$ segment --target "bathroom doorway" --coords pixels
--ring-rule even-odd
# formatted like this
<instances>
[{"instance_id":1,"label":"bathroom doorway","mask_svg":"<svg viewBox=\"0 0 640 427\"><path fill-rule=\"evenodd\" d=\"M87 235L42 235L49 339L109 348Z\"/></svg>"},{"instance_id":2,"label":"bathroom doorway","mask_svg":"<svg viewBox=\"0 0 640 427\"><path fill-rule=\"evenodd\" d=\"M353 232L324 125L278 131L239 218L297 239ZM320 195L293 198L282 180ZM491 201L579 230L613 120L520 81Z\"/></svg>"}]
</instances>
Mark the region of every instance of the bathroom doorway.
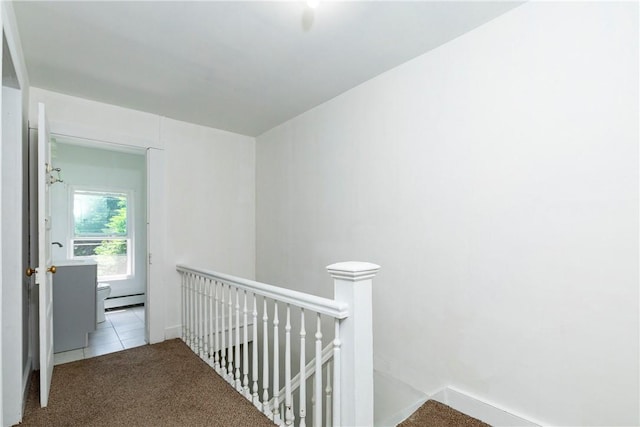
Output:
<instances>
[{"instance_id":1,"label":"bathroom doorway","mask_svg":"<svg viewBox=\"0 0 640 427\"><path fill-rule=\"evenodd\" d=\"M147 289L147 176L145 150L109 145L96 146L96 142L60 135L52 135L52 164L59 172L59 182L52 186L52 248L54 264L83 262L96 264L98 286L96 294L97 329L88 334L87 345L81 348L58 348L54 358L56 364L109 353L146 344L145 306ZM54 334L56 327L56 313L54 307Z\"/></svg>"}]
</instances>

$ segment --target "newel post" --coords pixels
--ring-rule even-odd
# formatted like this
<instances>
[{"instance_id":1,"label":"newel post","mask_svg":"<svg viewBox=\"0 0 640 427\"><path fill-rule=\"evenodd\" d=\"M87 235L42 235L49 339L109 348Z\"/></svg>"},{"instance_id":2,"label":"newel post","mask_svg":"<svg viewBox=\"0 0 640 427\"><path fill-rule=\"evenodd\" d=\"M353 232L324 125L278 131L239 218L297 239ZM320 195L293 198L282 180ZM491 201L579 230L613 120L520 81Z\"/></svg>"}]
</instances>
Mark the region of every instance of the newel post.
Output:
<instances>
[{"instance_id":1,"label":"newel post","mask_svg":"<svg viewBox=\"0 0 640 427\"><path fill-rule=\"evenodd\" d=\"M340 366L337 372L340 385L339 389L340 396L333 396L339 403L339 412L334 414L334 425L349 426L372 426L374 419L373 401L374 397L373 384L373 342L372 319L372 279L376 274L380 267L374 264L365 262L343 262L330 265L326 268L334 280L334 297L336 301L346 302L349 306L349 316L339 323L339 359L335 363Z\"/></svg>"}]
</instances>

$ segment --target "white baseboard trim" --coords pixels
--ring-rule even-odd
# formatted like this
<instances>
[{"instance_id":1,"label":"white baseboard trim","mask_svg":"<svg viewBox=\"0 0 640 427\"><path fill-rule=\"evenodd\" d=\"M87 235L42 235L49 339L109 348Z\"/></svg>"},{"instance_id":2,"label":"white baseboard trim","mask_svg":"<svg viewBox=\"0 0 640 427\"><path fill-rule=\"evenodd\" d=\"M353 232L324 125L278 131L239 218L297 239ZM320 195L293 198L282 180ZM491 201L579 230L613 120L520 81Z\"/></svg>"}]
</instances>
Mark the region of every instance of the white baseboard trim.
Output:
<instances>
[{"instance_id":1,"label":"white baseboard trim","mask_svg":"<svg viewBox=\"0 0 640 427\"><path fill-rule=\"evenodd\" d=\"M165 339L167 340L171 339L180 338L181 334L181 325L178 325L166 328L165 329Z\"/></svg>"},{"instance_id":2,"label":"white baseboard trim","mask_svg":"<svg viewBox=\"0 0 640 427\"><path fill-rule=\"evenodd\" d=\"M456 410L470 416L496 427L539 427L543 425L508 411L492 403L482 400L467 393L452 387L446 387L433 395L432 394L431 399L447 405Z\"/></svg>"},{"instance_id":3,"label":"white baseboard trim","mask_svg":"<svg viewBox=\"0 0 640 427\"><path fill-rule=\"evenodd\" d=\"M109 309L114 308L122 307L132 305L144 304L146 299L145 293L139 295L135 295L120 297L114 297L105 299L105 308Z\"/></svg>"}]
</instances>

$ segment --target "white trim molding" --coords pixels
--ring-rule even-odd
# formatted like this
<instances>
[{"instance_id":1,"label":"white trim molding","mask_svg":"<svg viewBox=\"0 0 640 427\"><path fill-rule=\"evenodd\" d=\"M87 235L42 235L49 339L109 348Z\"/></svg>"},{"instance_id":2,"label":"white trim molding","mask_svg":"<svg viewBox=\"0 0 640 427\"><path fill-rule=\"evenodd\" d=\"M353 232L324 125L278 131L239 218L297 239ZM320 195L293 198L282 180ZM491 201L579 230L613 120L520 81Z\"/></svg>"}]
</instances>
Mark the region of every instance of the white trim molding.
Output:
<instances>
[{"instance_id":1,"label":"white trim molding","mask_svg":"<svg viewBox=\"0 0 640 427\"><path fill-rule=\"evenodd\" d=\"M458 411L487 423L495 427L539 427L544 424L536 422L510 412L505 409L471 395L453 387L446 387L432 395L430 399L445 404Z\"/></svg>"}]
</instances>

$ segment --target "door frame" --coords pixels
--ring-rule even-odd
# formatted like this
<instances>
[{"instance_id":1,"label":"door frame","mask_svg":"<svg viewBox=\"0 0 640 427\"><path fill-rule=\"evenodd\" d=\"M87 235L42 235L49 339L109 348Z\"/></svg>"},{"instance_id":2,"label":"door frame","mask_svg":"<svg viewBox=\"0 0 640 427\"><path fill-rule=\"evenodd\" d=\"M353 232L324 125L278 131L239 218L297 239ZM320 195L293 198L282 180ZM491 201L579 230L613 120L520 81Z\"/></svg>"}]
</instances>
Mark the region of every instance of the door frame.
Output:
<instances>
[{"instance_id":1,"label":"door frame","mask_svg":"<svg viewBox=\"0 0 640 427\"><path fill-rule=\"evenodd\" d=\"M73 140L82 146L144 155L146 160L147 220L147 274L145 288L145 340L150 344L165 341L165 323L164 297L165 289L162 270L165 258L164 233L165 227L164 222L165 166L163 149L156 148L154 142L135 139L129 144L122 141L110 141L93 137L94 132L81 125L66 124L50 121L50 131L51 135Z\"/></svg>"},{"instance_id":2,"label":"door frame","mask_svg":"<svg viewBox=\"0 0 640 427\"><path fill-rule=\"evenodd\" d=\"M2 177L1 203L2 215L1 239L2 243L2 257L0 273L1 305L0 309L2 324L11 325L2 329L2 350L0 360L3 375L0 379L2 390L2 423L11 425L21 420L23 396L30 371L30 362L26 363L26 378L23 369L23 360L25 356L23 345L24 332L23 312L25 297L28 291L25 287L31 281L24 275L23 242L23 188L21 184L23 179L22 110L22 89L3 85L2 84L2 104L0 108L2 115L2 148L0 173Z\"/></svg>"},{"instance_id":3,"label":"door frame","mask_svg":"<svg viewBox=\"0 0 640 427\"><path fill-rule=\"evenodd\" d=\"M9 2L1 2L0 13L0 26L2 30L2 41L0 47L0 65L7 59L11 64L4 64L3 71L9 70L9 74L3 76L3 99L6 87L9 102L1 106L0 130L3 136L2 148L0 152L0 183L0 204L3 208L2 222L5 233L0 230L0 246L2 254L0 261L0 368L0 421L5 425L11 425L20 421L31 372L31 361L25 359L31 352L24 320L27 315L23 310L29 297L29 280L24 274L23 264L27 262L25 239L27 223L24 210L26 201L23 185L27 148L27 122L29 85L12 6ZM6 131L10 131L10 137L5 140ZM26 342L27 348L22 348Z\"/></svg>"}]
</instances>

